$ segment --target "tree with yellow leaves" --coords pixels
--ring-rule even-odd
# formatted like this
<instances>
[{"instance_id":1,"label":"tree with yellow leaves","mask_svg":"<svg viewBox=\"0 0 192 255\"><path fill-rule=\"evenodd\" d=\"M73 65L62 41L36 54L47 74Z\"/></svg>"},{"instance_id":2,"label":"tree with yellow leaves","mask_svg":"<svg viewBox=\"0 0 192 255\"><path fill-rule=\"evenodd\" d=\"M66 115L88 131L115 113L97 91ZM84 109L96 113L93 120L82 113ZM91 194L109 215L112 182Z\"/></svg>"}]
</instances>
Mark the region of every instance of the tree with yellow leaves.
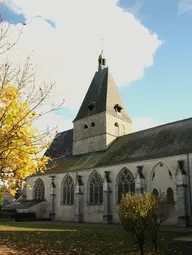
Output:
<instances>
[{"instance_id":1,"label":"tree with yellow leaves","mask_svg":"<svg viewBox=\"0 0 192 255\"><path fill-rule=\"evenodd\" d=\"M57 105L49 107L46 111L40 111L42 106L49 96L55 84L53 83L39 87L35 84L34 74L31 67L29 57L27 60L23 68L12 68L12 66L9 62L3 63L0 61L1 65L0 66L0 182L6 183L13 194L16 190L16 186L28 176L44 170L49 159L49 158L43 155L43 151L49 146L49 137L51 130L47 129L46 131L40 132L34 128L33 124L37 119L46 114L61 108L64 101L59 102ZM0 57L15 44L9 44L7 40L8 29L3 22L0 18Z\"/></svg>"},{"instance_id":2,"label":"tree with yellow leaves","mask_svg":"<svg viewBox=\"0 0 192 255\"><path fill-rule=\"evenodd\" d=\"M45 166L47 161L47 157L40 155L40 152L48 145L43 143L41 135L38 134L32 126L33 119L36 113L30 109L28 104L26 102L22 102L21 98L21 94L19 89L8 83L4 83L6 84L2 84L0 92L0 179L4 181L8 181L9 185L13 188L15 181L23 180L25 177L35 173L37 169L42 170Z\"/></svg>"}]
</instances>

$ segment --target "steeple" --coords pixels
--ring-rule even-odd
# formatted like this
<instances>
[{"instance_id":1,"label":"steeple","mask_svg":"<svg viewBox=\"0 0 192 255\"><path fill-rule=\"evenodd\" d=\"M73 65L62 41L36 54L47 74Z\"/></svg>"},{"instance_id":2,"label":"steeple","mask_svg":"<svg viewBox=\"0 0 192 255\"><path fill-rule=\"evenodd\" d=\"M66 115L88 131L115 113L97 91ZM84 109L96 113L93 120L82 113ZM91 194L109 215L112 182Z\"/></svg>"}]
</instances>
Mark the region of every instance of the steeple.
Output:
<instances>
[{"instance_id":1,"label":"steeple","mask_svg":"<svg viewBox=\"0 0 192 255\"><path fill-rule=\"evenodd\" d=\"M92 81L90 86L84 99L77 115L74 121L96 114L103 112L109 112L112 114L117 115L122 118L126 119L130 121L127 111L124 105L117 87L113 78L109 71L106 63L106 59L104 56L102 51L98 58L98 70L95 74Z\"/></svg>"},{"instance_id":2,"label":"steeple","mask_svg":"<svg viewBox=\"0 0 192 255\"><path fill-rule=\"evenodd\" d=\"M74 125L73 138L73 155L77 155L85 153L97 151L106 150L111 143L119 136L127 134L131 132L131 121L124 105L117 87L111 75L107 66L105 58L102 51L98 59L98 71L96 71L92 81L75 119L73 120Z\"/></svg>"}]
</instances>

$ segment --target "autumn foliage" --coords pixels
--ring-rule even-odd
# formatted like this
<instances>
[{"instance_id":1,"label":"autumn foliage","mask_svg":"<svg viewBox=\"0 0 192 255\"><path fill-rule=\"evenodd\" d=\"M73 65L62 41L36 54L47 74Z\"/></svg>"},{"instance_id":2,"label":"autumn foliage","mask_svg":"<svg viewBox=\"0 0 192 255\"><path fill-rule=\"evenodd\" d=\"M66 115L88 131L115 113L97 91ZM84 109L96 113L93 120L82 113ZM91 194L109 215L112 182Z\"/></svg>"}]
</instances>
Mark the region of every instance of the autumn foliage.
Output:
<instances>
[{"instance_id":1,"label":"autumn foliage","mask_svg":"<svg viewBox=\"0 0 192 255\"><path fill-rule=\"evenodd\" d=\"M15 193L16 189L26 177L45 169L47 163L50 159L42 154L49 145L49 142L53 135L54 128L50 130L49 127L45 130L41 130L41 131L34 129L34 121L49 113L60 109L64 102L64 100L57 100L56 104L50 100L51 98L51 93L56 83L51 82L48 84L37 84L35 78L34 68L30 62L30 58L26 56L26 62L21 67L19 63L16 65L12 65L8 58L7 52L11 50L16 44L19 39L22 32L18 34L18 38L14 42L10 42L10 27L8 23L4 22L0 12L0 183L7 184L10 192Z\"/></svg>"},{"instance_id":2,"label":"autumn foliage","mask_svg":"<svg viewBox=\"0 0 192 255\"><path fill-rule=\"evenodd\" d=\"M44 156L42 156L41 151L48 146L42 137L33 127L33 121L36 115L35 111L31 110L29 104L25 101L22 100L20 89L8 83L4 83L0 88L0 179L9 183L9 187L13 189L16 182L24 179L28 176L32 174L36 173L37 170L42 170L45 168L48 158Z\"/></svg>"},{"instance_id":3,"label":"autumn foliage","mask_svg":"<svg viewBox=\"0 0 192 255\"><path fill-rule=\"evenodd\" d=\"M160 224L167 218L168 212L166 209L167 205L163 197L157 197L149 193L134 195L129 193L122 197L119 210L119 216L124 228L127 232L131 232L135 240L138 245L140 250L140 254L143 255L144 253L144 244L146 235L150 236L152 242L154 247L155 251L157 251L157 240Z\"/></svg>"}]
</instances>

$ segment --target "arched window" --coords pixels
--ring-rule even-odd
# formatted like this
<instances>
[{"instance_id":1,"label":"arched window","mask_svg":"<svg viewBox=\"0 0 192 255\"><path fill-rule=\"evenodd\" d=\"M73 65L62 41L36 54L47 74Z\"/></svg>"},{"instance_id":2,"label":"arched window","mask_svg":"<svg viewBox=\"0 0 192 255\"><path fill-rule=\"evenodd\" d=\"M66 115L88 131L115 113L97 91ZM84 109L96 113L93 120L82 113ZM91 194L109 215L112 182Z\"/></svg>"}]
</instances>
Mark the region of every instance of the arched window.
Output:
<instances>
[{"instance_id":1,"label":"arched window","mask_svg":"<svg viewBox=\"0 0 192 255\"><path fill-rule=\"evenodd\" d=\"M38 200L41 201L45 199L45 188L44 183L41 178L39 178L35 181L34 190L34 200Z\"/></svg>"},{"instance_id":2,"label":"arched window","mask_svg":"<svg viewBox=\"0 0 192 255\"><path fill-rule=\"evenodd\" d=\"M127 193L134 193L135 189L135 184L133 175L128 169L124 168L125 169L122 169L118 177L117 186L118 184L118 203L120 203L121 197Z\"/></svg>"},{"instance_id":3,"label":"arched window","mask_svg":"<svg viewBox=\"0 0 192 255\"><path fill-rule=\"evenodd\" d=\"M154 189L153 190L152 194L157 197L159 196L159 193L157 189L156 188Z\"/></svg>"},{"instance_id":4,"label":"arched window","mask_svg":"<svg viewBox=\"0 0 192 255\"><path fill-rule=\"evenodd\" d=\"M68 205L72 205L74 202L74 183L72 178L68 175L64 180L62 186L62 204Z\"/></svg>"},{"instance_id":5,"label":"arched window","mask_svg":"<svg viewBox=\"0 0 192 255\"><path fill-rule=\"evenodd\" d=\"M93 121L91 124L91 127L94 127L95 125L95 123Z\"/></svg>"},{"instance_id":6,"label":"arched window","mask_svg":"<svg viewBox=\"0 0 192 255\"><path fill-rule=\"evenodd\" d=\"M88 129L88 125L86 123L84 126L84 129Z\"/></svg>"},{"instance_id":7,"label":"arched window","mask_svg":"<svg viewBox=\"0 0 192 255\"><path fill-rule=\"evenodd\" d=\"M119 127L119 123L118 125L117 121L114 125L117 127Z\"/></svg>"},{"instance_id":8,"label":"arched window","mask_svg":"<svg viewBox=\"0 0 192 255\"><path fill-rule=\"evenodd\" d=\"M89 183L89 203L92 204L102 204L103 202L103 184L101 176L96 172L94 172L90 178Z\"/></svg>"},{"instance_id":9,"label":"arched window","mask_svg":"<svg viewBox=\"0 0 192 255\"><path fill-rule=\"evenodd\" d=\"M172 188L169 187L167 190L167 194L166 192L167 197L167 201L169 204L173 204L174 202L174 196Z\"/></svg>"}]
</instances>

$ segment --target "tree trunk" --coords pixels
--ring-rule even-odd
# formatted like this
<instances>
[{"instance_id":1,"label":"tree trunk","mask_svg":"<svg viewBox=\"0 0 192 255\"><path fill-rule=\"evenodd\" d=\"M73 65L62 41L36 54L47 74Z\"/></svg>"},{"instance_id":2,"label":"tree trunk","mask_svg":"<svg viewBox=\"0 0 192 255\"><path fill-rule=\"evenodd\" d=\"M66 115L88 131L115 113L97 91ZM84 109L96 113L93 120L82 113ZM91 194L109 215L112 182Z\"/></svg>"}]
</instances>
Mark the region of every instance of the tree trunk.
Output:
<instances>
[{"instance_id":1,"label":"tree trunk","mask_svg":"<svg viewBox=\"0 0 192 255\"><path fill-rule=\"evenodd\" d=\"M154 228L155 231L151 233L151 238L154 248L155 252L157 252L158 246L157 242L158 240L158 236L159 228Z\"/></svg>"},{"instance_id":2,"label":"tree trunk","mask_svg":"<svg viewBox=\"0 0 192 255\"><path fill-rule=\"evenodd\" d=\"M141 234L139 238L138 239L139 243L140 255L144 255L144 234Z\"/></svg>"}]
</instances>

